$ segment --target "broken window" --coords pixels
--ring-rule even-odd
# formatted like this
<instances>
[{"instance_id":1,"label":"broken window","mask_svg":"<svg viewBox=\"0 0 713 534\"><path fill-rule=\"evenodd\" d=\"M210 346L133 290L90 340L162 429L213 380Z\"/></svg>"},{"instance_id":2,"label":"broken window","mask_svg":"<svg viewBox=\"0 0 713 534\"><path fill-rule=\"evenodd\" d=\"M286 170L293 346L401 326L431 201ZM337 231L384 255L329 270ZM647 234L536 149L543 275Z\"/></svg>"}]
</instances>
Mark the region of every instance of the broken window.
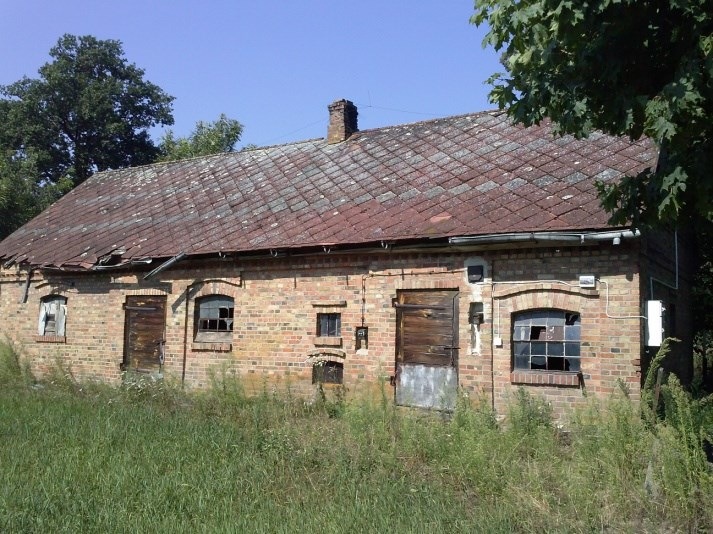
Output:
<instances>
[{"instance_id":1,"label":"broken window","mask_svg":"<svg viewBox=\"0 0 713 534\"><path fill-rule=\"evenodd\" d=\"M40 305L40 312L38 326L38 334L41 336L64 336L67 311L67 297L52 295L42 299Z\"/></svg>"},{"instance_id":2,"label":"broken window","mask_svg":"<svg viewBox=\"0 0 713 534\"><path fill-rule=\"evenodd\" d=\"M312 383L316 384L320 383L325 384L343 384L343 363L339 362L325 360L323 361L319 361L314 364L312 370Z\"/></svg>"},{"instance_id":3,"label":"broken window","mask_svg":"<svg viewBox=\"0 0 713 534\"><path fill-rule=\"evenodd\" d=\"M580 372L580 351L581 329L580 315L575 312L553 309L543 309L520 312L513 315L513 331L512 335L513 357L513 369L520 370L566 371Z\"/></svg>"},{"instance_id":4,"label":"broken window","mask_svg":"<svg viewBox=\"0 0 713 534\"><path fill-rule=\"evenodd\" d=\"M341 336L341 313L317 313L317 337L337 337Z\"/></svg>"},{"instance_id":5,"label":"broken window","mask_svg":"<svg viewBox=\"0 0 713 534\"><path fill-rule=\"evenodd\" d=\"M484 321L484 310L482 302L474 302L469 304L469 312L468 316L470 328L470 346L472 355L480 351L480 326Z\"/></svg>"},{"instance_id":6,"label":"broken window","mask_svg":"<svg viewBox=\"0 0 713 534\"><path fill-rule=\"evenodd\" d=\"M196 337L196 341L223 342L230 342L232 339L232 335L234 319L234 298L222 295L210 295L197 300L196 305L196 322L197 326Z\"/></svg>"}]
</instances>

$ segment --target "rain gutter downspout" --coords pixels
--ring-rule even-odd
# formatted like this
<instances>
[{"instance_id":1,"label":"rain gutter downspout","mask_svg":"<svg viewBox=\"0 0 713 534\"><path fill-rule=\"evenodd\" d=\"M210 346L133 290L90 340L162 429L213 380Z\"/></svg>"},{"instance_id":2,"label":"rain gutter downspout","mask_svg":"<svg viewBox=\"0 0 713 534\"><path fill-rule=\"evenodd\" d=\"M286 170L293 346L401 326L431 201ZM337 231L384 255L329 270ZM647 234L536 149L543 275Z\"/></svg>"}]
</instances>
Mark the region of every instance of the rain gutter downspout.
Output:
<instances>
[{"instance_id":1,"label":"rain gutter downspout","mask_svg":"<svg viewBox=\"0 0 713 534\"><path fill-rule=\"evenodd\" d=\"M28 298L29 288L31 283L34 270L33 268L29 268L27 274L26 281L24 285L24 289L22 295L20 299L20 304L25 304Z\"/></svg>"},{"instance_id":2,"label":"rain gutter downspout","mask_svg":"<svg viewBox=\"0 0 713 534\"><path fill-rule=\"evenodd\" d=\"M204 282L200 281L194 281L194 282L186 286L185 293L185 311L184 330L183 353L181 384L183 389L185 386L185 380L187 360L188 327L189 317L189 311L190 293L193 287Z\"/></svg>"},{"instance_id":3,"label":"rain gutter downspout","mask_svg":"<svg viewBox=\"0 0 713 534\"><path fill-rule=\"evenodd\" d=\"M161 272L167 269L187 256L185 252L180 252L175 256L163 263L147 274L143 278L143 280L149 280Z\"/></svg>"},{"instance_id":4,"label":"rain gutter downspout","mask_svg":"<svg viewBox=\"0 0 713 534\"><path fill-rule=\"evenodd\" d=\"M496 410L495 401L495 377L494 364L495 360L494 347L494 336L495 332L494 313L494 296L495 260L493 258L491 265L490 302L490 314L491 318L490 323L490 371L491 407L494 414Z\"/></svg>"},{"instance_id":5,"label":"rain gutter downspout","mask_svg":"<svg viewBox=\"0 0 713 534\"><path fill-rule=\"evenodd\" d=\"M187 350L188 330L189 308L189 299L191 287L195 284L190 284L186 287L185 294L185 313L184 330L183 353L181 384L182 388L186 387L185 386L186 364L187 362Z\"/></svg>"}]
</instances>

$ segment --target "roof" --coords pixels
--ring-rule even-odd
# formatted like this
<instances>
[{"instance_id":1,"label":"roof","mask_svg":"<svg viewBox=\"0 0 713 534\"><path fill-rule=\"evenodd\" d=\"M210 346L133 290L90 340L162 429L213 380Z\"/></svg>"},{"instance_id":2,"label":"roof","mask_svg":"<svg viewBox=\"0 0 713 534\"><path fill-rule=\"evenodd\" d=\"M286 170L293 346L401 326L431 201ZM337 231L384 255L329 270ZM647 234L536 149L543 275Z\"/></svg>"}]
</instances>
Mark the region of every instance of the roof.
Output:
<instances>
[{"instance_id":1,"label":"roof","mask_svg":"<svg viewBox=\"0 0 713 534\"><path fill-rule=\"evenodd\" d=\"M123 261L145 258L169 258L180 253L201 254L347 245L483 234L541 231L590 230L610 228L597 196L595 180L609 181L656 165L657 152L650 140L631 141L596 133L586 139L554 137L548 124L527 128L513 124L503 112L485 112L357 132L337 145L319 139L173 162L97 173L0 243L0 258L42 267L89 268L111 253L120 254Z\"/></svg>"}]
</instances>

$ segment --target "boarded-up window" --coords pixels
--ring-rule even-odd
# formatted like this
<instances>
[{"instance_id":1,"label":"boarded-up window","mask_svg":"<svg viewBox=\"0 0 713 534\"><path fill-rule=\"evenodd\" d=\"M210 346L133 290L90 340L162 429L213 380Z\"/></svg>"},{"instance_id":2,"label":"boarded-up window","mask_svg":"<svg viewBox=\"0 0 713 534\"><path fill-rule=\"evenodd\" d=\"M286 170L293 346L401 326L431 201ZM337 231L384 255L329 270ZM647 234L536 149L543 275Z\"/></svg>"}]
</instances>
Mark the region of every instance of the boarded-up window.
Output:
<instances>
[{"instance_id":1,"label":"boarded-up window","mask_svg":"<svg viewBox=\"0 0 713 534\"><path fill-rule=\"evenodd\" d=\"M67 297L53 295L42 299L40 305L40 311L38 325L38 334L41 336L64 336L67 312Z\"/></svg>"},{"instance_id":2,"label":"boarded-up window","mask_svg":"<svg viewBox=\"0 0 713 534\"><path fill-rule=\"evenodd\" d=\"M312 383L315 384L319 383L332 384L343 384L343 363L332 361L320 361L313 364L312 379Z\"/></svg>"},{"instance_id":3,"label":"boarded-up window","mask_svg":"<svg viewBox=\"0 0 713 534\"><path fill-rule=\"evenodd\" d=\"M232 339L232 334L234 322L234 298L222 295L210 295L197 300L196 305L196 341L230 342Z\"/></svg>"},{"instance_id":4,"label":"boarded-up window","mask_svg":"<svg viewBox=\"0 0 713 534\"><path fill-rule=\"evenodd\" d=\"M574 312L552 309L522 311L513 315L513 331L512 335L513 357L513 366L515 370L569 371L580 372L580 352L581 330L580 314Z\"/></svg>"}]
</instances>

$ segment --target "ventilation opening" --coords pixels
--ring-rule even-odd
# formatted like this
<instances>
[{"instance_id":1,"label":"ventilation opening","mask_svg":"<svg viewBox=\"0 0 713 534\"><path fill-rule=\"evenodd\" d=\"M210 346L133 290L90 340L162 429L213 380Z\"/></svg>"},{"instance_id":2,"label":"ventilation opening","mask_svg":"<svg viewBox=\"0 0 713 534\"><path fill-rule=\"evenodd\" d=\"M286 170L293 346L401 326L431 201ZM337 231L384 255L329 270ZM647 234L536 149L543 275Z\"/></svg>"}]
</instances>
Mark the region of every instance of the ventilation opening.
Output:
<instances>
[{"instance_id":1,"label":"ventilation opening","mask_svg":"<svg viewBox=\"0 0 713 534\"><path fill-rule=\"evenodd\" d=\"M314 364L312 370L312 384L343 384L343 363L331 361L321 361Z\"/></svg>"}]
</instances>

